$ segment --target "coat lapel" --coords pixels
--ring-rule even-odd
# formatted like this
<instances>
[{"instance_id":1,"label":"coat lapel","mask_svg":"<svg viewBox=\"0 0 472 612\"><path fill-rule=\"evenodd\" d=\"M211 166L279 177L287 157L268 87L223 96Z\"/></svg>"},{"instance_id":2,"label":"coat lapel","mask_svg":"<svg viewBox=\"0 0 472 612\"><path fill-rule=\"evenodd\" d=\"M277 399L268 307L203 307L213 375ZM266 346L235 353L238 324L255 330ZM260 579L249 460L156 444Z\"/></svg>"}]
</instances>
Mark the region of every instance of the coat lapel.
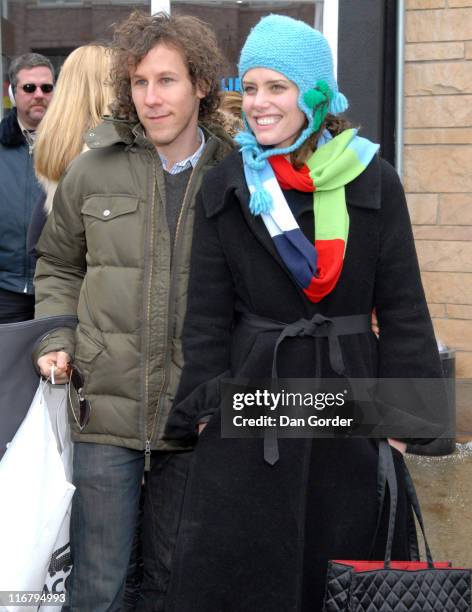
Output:
<instances>
[{"instance_id":1,"label":"coat lapel","mask_svg":"<svg viewBox=\"0 0 472 612\"><path fill-rule=\"evenodd\" d=\"M249 209L249 192L245 184L243 189L237 189L235 194L238 200L244 217L250 229L261 244L278 263L286 270L286 267L276 249L273 241L260 215L254 216Z\"/></svg>"},{"instance_id":2,"label":"coat lapel","mask_svg":"<svg viewBox=\"0 0 472 612\"><path fill-rule=\"evenodd\" d=\"M201 192L208 218L214 216L231 203L236 197L247 225L261 244L285 271L291 276L280 257L268 232L260 216L253 216L249 209L249 202L250 194L245 180L241 156L238 151L233 151L218 168L219 172L215 172L215 176L210 172L208 178L213 179L203 181ZM220 172L224 167L225 173Z\"/></svg>"},{"instance_id":3,"label":"coat lapel","mask_svg":"<svg viewBox=\"0 0 472 612\"><path fill-rule=\"evenodd\" d=\"M306 308L307 299L303 291L296 282L293 276L278 253L273 241L260 215L254 216L249 209L249 199L250 195L243 176L243 183L236 188L235 195L239 202L240 207L245 220L248 226L259 242L272 257L285 273L292 284L296 289L301 302L302 307Z\"/></svg>"}]
</instances>

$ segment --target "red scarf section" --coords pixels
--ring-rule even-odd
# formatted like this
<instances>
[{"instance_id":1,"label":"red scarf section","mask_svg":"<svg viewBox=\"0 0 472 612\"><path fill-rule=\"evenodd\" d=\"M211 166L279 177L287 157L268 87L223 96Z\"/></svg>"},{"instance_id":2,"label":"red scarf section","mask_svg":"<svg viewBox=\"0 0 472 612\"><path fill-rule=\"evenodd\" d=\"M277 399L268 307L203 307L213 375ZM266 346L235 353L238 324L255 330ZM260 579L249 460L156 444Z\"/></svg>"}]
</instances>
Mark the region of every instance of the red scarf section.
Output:
<instances>
[{"instance_id":1,"label":"red scarf section","mask_svg":"<svg viewBox=\"0 0 472 612\"><path fill-rule=\"evenodd\" d=\"M269 161L279 184L281 188L286 190L293 189L303 192L312 192L316 191L316 187L309 175L309 168L305 165L299 170L295 169L289 161L282 155L270 156L268 160Z\"/></svg>"}]
</instances>

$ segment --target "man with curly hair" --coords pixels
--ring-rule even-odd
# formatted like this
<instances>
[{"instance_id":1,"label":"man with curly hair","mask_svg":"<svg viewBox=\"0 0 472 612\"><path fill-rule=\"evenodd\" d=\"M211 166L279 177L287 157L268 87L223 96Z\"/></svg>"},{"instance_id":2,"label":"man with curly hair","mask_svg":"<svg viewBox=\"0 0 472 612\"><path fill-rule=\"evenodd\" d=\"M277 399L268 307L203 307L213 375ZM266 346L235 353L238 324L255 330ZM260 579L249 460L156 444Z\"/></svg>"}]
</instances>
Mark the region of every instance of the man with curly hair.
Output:
<instances>
[{"instance_id":1,"label":"man with curly hair","mask_svg":"<svg viewBox=\"0 0 472 612\"><path fill-rule=\"evenodd\" d=\"M43 376L50 376L53 368L56 382L66 381L72 362L83 390L71 403L71 419L74 442L74 483L77 488L73 499L71 541L74 566L69 587L71 611L96 612L121 609L125 577L133 539L143 474L146 480L143 525L144 578L138 610L163 610L182 502L191 446L165 440L164 431L183 365L181 338L186 299L195 198L204 172L224 157L231 149L231 142L222 131L210 126L217 107L222 58L213 33L203 22L188 16L147 15L136 12L114 30L114 63L111 78L116 94L111 116L87 135L90 151L76 158L59 184L52 211L37 247L39 255L36 277L36 317L75 314L79 322L76 332L58 328L39 344L36 357Z\"/></svg>"}]
</instances>

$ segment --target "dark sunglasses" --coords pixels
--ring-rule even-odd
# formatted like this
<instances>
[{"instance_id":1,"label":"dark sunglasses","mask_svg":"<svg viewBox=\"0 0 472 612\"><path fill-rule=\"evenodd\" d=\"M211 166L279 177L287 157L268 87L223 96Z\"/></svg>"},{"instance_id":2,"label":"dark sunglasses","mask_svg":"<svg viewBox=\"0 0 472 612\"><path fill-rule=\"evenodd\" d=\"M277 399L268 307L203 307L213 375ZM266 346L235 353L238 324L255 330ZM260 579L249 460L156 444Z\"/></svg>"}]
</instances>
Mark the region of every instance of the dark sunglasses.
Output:
<instances>
[{"instance_id":1,"label":"dark sunglasses","mask_svg":"<svg viewBox=\"0 0 472 612\"><path fill-rule=\"evenodd\" d=\"M69 364L66 372L69 377L69 400L74 418L80 430L83 430L90 418L90 402L85 398L83 393L84 383L84 377L78 368L74 364Z\"/></svg>"},{"instance_id":2,"label":"dark sunglasses","mask_svg":"<svg viewBox=\"0 0 472 612\"><path fill-rule=\"evenodd\" d=\"M52 92L54 88L54 84L45 84L37 85L33 83L27 83L20 87L25 93L30 94L34 93L38 87L39 87L44 94L47 94Z\"/></svg>"}]
</instances>

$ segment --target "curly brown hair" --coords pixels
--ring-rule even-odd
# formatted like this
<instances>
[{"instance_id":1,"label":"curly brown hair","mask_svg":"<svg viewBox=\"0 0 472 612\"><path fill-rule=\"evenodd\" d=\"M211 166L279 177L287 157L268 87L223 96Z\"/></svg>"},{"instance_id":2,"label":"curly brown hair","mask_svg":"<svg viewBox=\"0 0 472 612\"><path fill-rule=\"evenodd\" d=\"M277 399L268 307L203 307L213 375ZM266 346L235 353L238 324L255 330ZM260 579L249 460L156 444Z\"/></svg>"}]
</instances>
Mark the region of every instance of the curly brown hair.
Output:
<instances>
[{"instance_id":1,"label":"curly brown hair","mask_svg":"<svg viewBox=\"0 0 472 612\"><path fill-rule=\"evenodd\" d=\"M111 106L113 117L138 121L136 110L131 96L130 69L135 68L148 52L160 42L175 48L181 52L188 69L190 79L194 87L198 85L207 95L200 101L199 120L206 123L211 122L219 103L220 78L225 61L217 43L215 35L207 24L193 16L174 14L170 16L162 11L152 16L135 10L124 22L114 25L114 34L112 46L114 50L111 81L116 93L116 99Z\"/></svg>"}]
</instances>

